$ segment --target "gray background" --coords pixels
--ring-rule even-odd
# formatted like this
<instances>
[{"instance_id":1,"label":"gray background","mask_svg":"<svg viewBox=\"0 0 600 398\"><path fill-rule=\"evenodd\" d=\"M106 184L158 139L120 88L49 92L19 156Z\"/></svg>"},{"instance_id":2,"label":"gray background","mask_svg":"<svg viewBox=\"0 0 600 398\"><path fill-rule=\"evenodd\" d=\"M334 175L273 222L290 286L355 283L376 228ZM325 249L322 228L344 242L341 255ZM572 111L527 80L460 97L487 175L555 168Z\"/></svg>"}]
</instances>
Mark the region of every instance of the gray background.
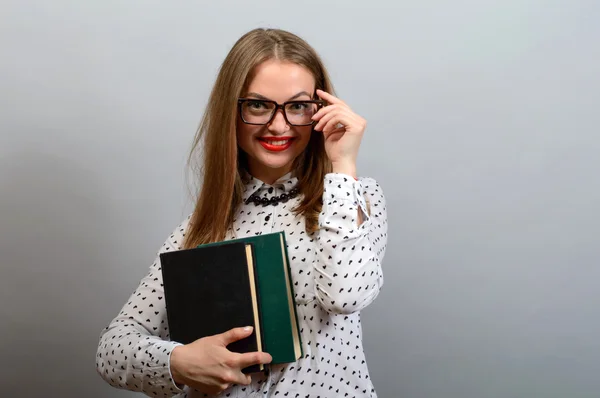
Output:
<instances>
[{"instance_id":1,"label":"gray background","mask_svg":"<svg viewBox=\"0 0 600 398\"><path fill-rule=\"evenodd\" d=\"M473 0L351 3L347 1L245 2L82 0L4 1L0 8L0 375L2 397L127 397L133 394L112 389L95 374L94 357L100 330L116 315L151 263L160 245L191 209L185 176L185 158L218 66L236 38L256 26L282 27L300 34L316 47L330 68L339 95L370 122L360 152L360 173L380 180L389 203L389 247L384 263L385 287L377 301L363 313L365 343L372 376L381 397L435 398L600 397L600 279L600 184L598 177L600 78L600 4L596 1Z\"/></svg>"}]
</instances>

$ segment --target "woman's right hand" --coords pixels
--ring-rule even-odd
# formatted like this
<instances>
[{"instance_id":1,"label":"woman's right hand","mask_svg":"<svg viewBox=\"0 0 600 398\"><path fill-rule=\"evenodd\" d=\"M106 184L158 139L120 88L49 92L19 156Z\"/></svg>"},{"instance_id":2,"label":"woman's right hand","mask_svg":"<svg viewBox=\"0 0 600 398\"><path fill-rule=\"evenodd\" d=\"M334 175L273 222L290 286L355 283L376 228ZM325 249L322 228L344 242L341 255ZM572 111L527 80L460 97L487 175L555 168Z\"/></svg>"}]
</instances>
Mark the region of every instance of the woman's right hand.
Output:
<instances>
[{"instance_id":1,"label":"woman's right hand","mask_svg":"<svg viewBox=\"0 0 600 398\"><path fill-rule=\"evenodd\" d=\"M251 381L250 375L243 374L241 370L249 366L257 364L269 364L272 360L272 356L265 352L237 353L229 351L226 347L235 341L248 337L252 332L252 327L246 328L235 328L221 334L199 339L189 344L175 347L171 354L170 366L174 381L180 385L185 385L207 394L217 394L228 388L232 384L248 385Z\"/></svg>"}]
</instances>

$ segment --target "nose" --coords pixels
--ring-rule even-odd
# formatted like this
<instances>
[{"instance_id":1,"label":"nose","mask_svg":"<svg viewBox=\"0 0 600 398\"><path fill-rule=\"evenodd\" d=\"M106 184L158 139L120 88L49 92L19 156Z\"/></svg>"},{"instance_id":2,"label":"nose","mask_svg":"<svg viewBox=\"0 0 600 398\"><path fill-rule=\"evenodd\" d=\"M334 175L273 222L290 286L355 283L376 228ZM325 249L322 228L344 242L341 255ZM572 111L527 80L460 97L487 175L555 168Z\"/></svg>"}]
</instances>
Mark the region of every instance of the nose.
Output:
<instances>
[{"instance_id":1,"label":"nose","mask_svg":"<svg viewBox=\"0 0 600 398\"><path fill-rule=\"evenodd\" d=\"M282 109L278 109L273 119L269 125L268 124L268 129L271 133L276 134L281 134L287 131L291 127L287 123L284 116Z\"/></svg>"}]
</instances>

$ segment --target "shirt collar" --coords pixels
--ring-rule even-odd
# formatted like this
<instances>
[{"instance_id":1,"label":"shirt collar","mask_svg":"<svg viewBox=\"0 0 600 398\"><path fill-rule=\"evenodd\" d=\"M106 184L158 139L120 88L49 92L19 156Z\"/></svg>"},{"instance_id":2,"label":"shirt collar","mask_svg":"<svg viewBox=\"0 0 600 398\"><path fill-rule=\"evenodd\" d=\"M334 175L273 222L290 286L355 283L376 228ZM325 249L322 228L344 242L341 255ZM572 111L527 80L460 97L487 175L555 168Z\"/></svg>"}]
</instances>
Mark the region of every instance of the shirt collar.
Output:
<instances>
[{"instance_id":1,"label":"shirt collar","mask_svg":"<svg viewBox=\"0 0 600 398\"><path fill-rule=\"evenodd\" d=\"M252 195L272 187L281 190L286 193L296 186L298 182L298 178L291 172L286 174L270 185L249 174L247 171L243 170L241 176L244 183L243 200L245 203Z\"/></svg>"}]
</instances>

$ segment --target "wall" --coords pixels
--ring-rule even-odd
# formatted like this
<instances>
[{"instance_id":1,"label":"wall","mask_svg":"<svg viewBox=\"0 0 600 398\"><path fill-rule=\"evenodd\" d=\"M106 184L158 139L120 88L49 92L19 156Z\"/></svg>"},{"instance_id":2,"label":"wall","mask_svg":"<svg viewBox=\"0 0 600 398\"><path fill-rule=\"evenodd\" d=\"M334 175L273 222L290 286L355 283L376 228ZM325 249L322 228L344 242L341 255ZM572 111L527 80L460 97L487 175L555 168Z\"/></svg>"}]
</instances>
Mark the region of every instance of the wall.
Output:
<instances>
[{"instance_id":1,"label":"wall","mask_svg":"<svg viewBox=\"0 0 600 398\"><path fill-rule=\"evenodd\" d=\"M426 0L418 2L371 1L366 4L337 1L268 2L130 1L9 1L3 2L0 18L0 317L1 389L11 397L125 397L134 395L112 389L95 374L94 357L100 330L115 316L150 264L164 239L191 209L184 173L185 158L219 64L232 44L244 32L257 26L281 27L299 33L317 48L330 68L339 95L370 122L360 154L360 173L378 178L388 198L390 228L388 252L384 263L385 287L379 298L363 315L365 343L372 376L380 396L418 398L597 397L600 389L600 310L596 300L600 285L600 185L598 181L600 64L599 2L514 0L499 2Z\"/></svg>"}]
</instances>

